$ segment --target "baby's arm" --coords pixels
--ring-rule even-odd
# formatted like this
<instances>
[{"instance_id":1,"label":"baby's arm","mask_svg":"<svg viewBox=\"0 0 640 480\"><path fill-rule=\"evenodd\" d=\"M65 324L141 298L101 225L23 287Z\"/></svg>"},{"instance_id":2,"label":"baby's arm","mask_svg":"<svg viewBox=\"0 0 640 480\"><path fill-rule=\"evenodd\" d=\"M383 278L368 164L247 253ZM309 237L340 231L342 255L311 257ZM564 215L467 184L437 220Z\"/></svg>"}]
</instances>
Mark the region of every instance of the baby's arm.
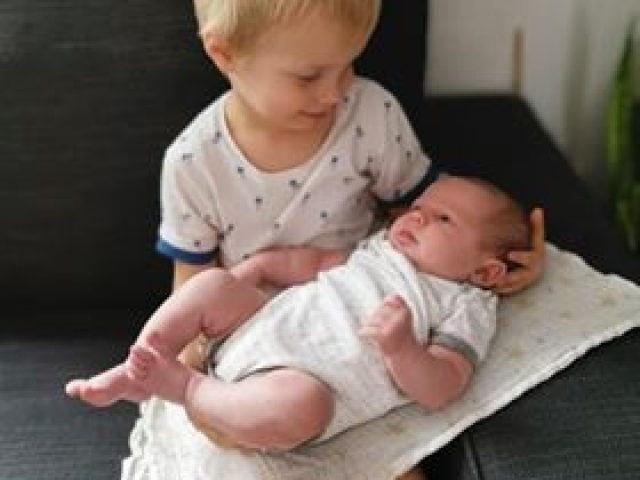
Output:
<instances>
[{"instance_id":1,"label":"baby's arm","mask_svg":"<svg viewBox=\"0 0 640 480\"><path fill-rule=\"evenodd\" d=\"M433 410L443 407L459 396L464 390L472 376L473 368L470 362L459 353L436 344L426 345L419 344L412 333L410 312L399 295L386 298L382 306L378 308L370 320L362 329L363 334L377 343L383 354L387 368L398 388L407 396L429 410Z\"/></svg>"},{"instance_id":2,"label":"baby's arm","mask_svg":"<svg viewBox=\"0 0 640 480\"><path fill-rule=\"evenodd\" d=\"M266 283L278 287L285 287L306 282L315 278L319 272L343 263L347 257L347 252L335 250L325 250L313 247L302 246L298 247L286 247L261 251L229 270L238 278L255 286Z\"/></svg>"}]
</instances>

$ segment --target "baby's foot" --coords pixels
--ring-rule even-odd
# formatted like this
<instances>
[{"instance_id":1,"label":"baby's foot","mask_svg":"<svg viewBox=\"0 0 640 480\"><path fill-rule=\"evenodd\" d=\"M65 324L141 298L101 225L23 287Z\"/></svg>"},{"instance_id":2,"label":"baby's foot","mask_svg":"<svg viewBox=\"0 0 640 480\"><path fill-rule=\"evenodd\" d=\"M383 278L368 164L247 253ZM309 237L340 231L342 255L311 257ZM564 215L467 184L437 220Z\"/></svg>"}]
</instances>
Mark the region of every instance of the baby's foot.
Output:
<instances>
[{"instance_id":1,"label":"baby's foot","mask_svg":"<svg viewBox=\"0 0 640 480\"><path fill-rule=\"evenodd\" d=\"M151 396L128 377L123 364L120 364L108 370L89 379L75 379L67 383L65 387L65 391L68 396L80 399L88 403L97 407L105 407L114 403L119 400L126 400L134 402L140 402L147 399Z\"/></svg>"},{"instance_id":2,"label":"baby's foot","mask_svg":"<svg viewBox=\"0 0 640 480\"><path fill-rule=\"evenodd\" d=\"M184 403L185 392L188 381L193 373L176 359L164 357L152 348L137 343L131 348L129 357L126 362L126 372L130 379L137 383L142 389L165 400L180 404Z\"/></svg>"}]
</instances>

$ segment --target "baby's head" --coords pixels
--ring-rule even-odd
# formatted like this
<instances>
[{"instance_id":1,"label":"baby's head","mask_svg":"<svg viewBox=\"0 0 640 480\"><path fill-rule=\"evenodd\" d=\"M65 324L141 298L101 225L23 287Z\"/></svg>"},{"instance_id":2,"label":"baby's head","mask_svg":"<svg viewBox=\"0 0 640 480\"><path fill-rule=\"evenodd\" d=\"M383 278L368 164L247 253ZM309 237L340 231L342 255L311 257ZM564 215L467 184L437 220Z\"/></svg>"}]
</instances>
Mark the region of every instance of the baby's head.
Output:
<instances>
[{"instance_id":1,"label":"baby's head","mask_svg":"<svg viewBox=\"0 0 640 480\"><path fill-rule=\"evenodd\" d=\"M204 41L210 36L224 40L227 46L236 53L249 53L262 35L274 27L287 26L309 16L320 12L327 15L333 20L343 25L346 29L354 34L364 46L377 22L381 0L193 0L200 34Z\"/></svg>"},{"instance_id":2,"label":"baby's head","mask_svg":"<svg viewBox=\"0 0 640 480\"><path fill-rule=\"evenodd\" d=\"M393 246L415 264L420 271L456 281L467 281L478 286L489 288L495 286L504 276L509 269L508 252L515 250L530 250L530 233L528 219L521 207L510 197L496 186L478 178L447 176L439 179L430 186L414 202L411 210L398 218L389 229L388 237Z\"/></svg>"}]
</instances>

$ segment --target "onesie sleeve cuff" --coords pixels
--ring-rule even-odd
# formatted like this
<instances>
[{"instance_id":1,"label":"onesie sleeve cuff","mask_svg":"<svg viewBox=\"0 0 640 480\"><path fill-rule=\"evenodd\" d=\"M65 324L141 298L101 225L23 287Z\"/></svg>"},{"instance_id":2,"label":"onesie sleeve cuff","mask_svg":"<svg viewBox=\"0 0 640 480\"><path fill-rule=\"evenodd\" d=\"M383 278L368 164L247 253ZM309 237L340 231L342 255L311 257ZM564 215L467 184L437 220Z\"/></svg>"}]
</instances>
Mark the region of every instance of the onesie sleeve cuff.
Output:
<instances>
[{"instance_id":1,"label":"onesie sleeve cuff","mask_svg":"<svg viewBox=\"0 0 640 480\"><path fill-rule=\"evenodd\" d=\"M433 338L432 343L446 348L462 355L475 369L480 362L480 359L474 348L462 339L447 333L436 333Z\"/></svg>"}]
</instances>

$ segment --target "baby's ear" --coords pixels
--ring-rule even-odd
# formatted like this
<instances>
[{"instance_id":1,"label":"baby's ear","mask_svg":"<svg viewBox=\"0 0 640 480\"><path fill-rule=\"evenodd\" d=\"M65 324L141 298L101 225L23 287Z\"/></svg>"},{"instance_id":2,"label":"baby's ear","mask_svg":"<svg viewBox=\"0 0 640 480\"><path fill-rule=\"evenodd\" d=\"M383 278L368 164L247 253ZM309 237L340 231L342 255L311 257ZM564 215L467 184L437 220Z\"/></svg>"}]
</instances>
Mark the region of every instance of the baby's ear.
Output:
<instances>
[{"instance_id":1,"label":"baby's ear","mask_svg":"<svg viewBox=\"0 0 640 480\"><path fill-rule=\"evenodd\" d=\"M471 281L474 285L486 288L491 288L495 286L503 279L507 272L507 267L505 263L495 258L491 258L484 261L482 265L471 274Z\"/></svg>"}]
</instances>

